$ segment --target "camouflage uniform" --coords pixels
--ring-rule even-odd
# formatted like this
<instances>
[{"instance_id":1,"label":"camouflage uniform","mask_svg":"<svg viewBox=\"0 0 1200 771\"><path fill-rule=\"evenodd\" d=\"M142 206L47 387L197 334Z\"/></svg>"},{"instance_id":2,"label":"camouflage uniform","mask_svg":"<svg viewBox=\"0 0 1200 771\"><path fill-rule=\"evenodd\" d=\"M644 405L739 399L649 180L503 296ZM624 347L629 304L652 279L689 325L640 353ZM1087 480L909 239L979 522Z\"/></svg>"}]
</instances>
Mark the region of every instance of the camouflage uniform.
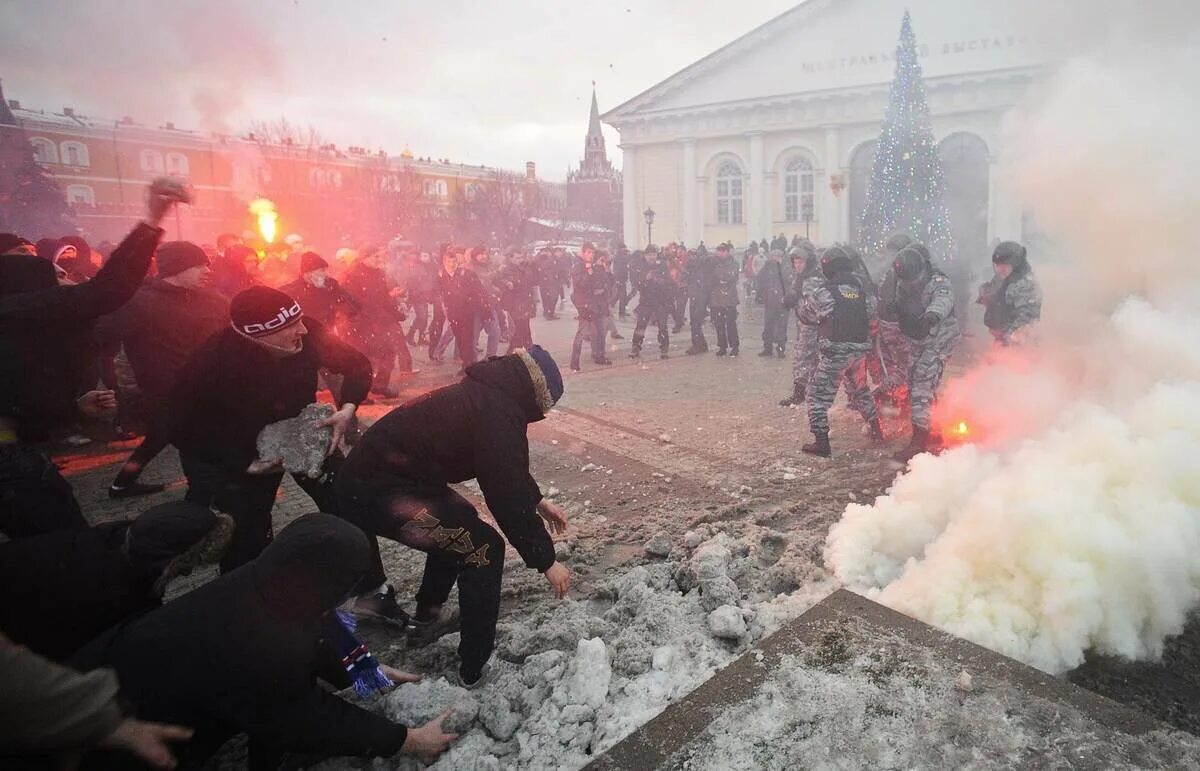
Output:
<instances>
[{"instance_id":1,"label":"camouflage uniform","mask_svg":"<svg viewBox=\"0 0 1200 771\"><path fill-rule=\"evenodd\" d=\"M954 298L952 285L946 275L937 270L927 271L920 286L905 285L898 281L896 305L901 329L911 345L912 361L908 375L912 424L915 428L929 431L931 424L931 408L944 371L945 364L960 336L960 328L954 312ZM939 321L923 336L920 319L924 314L933 314Z\"/></svg>"},{"instance_id":2,"label":"camouflage uniform","mask_svg":"<svg viewBox=\"0 0 1200 771\"><path fill-rule=\"evenodd\" d=\"M807 385L806 398L810 430L817 435L829 433L828 412L835 399L839 387L844 380L851 405L869 423L874 423L878 417L866 380L865 358L872 346L869 335L870 321L876 313L876 300L872 293L864 290L860 279L848 273L827 281L821 280L806 298L802 311L805 318L818 321L819 349L818 359ZM850 320L849 334L830 332L837 323L835 316L841 302L859 317ZM835 299L834 292L842 295Z\"/></svg>"},{"instance_id":3,"label":"camouflage uniform","mask_svg":"<svg viewBox=\"0 0 1200 771\"><path fill-rule=\"evenodd\" d=\"M1015 333L1039 320L1041 315L1042 295L1040 288L1031 272L1027 272L1007 282L994 277L980 287L978 302L987 307L985 321L996 343L1002 345L1013 345Z\"/></svg>"},{"instance_id":4,"label":"camouflage uniform","mask_svg":"<svg viewBox=\"0 0 1200 771\"><path fill-rule=\"evenodd\" d=\"M816 306L811 297L824 282L823 276L812 276L799 281L799 304L796 309L797 325L797 334L795 346L793 371L794 379L798 389L805 389L817 364L819 352L818 344L819 338L817 325L819 321L809 316L808 309Z\"/></svg>"},{"instance_id":5,"label":"camouflage uniform","mask_svg":"<svg viewBox=\"0 0 1200 771\"><path fill-rule=\"evenodd\" d=\"M907 399L908 379L912 356L910 340L902 333L894 308L896 281L894 270L890 266L880 288L879 313L876 335L878 354L883 372L882 383L885 391L890 394L895 402L900 403Z\"/></svg>"}]
</instances>

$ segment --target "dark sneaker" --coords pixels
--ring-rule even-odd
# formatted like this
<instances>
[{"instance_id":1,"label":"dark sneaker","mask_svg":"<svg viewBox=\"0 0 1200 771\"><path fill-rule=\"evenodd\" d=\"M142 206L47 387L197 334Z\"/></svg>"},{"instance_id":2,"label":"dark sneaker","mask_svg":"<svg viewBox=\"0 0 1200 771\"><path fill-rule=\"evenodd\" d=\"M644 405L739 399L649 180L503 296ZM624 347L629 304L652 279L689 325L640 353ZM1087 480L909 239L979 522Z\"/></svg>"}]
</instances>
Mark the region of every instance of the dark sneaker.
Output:
<instances>
[{"instance_id":1,"label":"dark sneaker","mask_svg":"<svg viewBox=\"0 0 1200 771\"><path fill-rule=\"evenodd\" d=\"M660 355L660 359L665 359L663 360L670 358L670 354L667 352L661 352Z\"/></svg>"},{"instance_id":2,"label":"dark sneaker","mask_svg":"<svg viewBox=\"0 0 1200 771\"><path fill-rule=\"evenodd\" d=\"M640 358L640 351L632 351L628 354L628 358L632 359L636 359Z\"/></svg>"},{"instance_id":3,"label":"dark sneaker","mask_svg":"<svg viewBox=\"0 0 1200 771\"><path fill-rule=\"evenodd\" d=\"M487 663L479 672L475 672L465 671L460 667L459 671L450 675L447 679L452 685L469 690L475 690L486 684L490 680L489 676L491 668Z\"/></svg>"},{"instance_id":4,"label":"dark sneaker","mask_svg":"<svg viewBox=\"0 0 1200 771\"><path fill-rule=\"evenodd\" d=\"M727 353L725 349L718 349L715 354L718 357L723 357L727 356Z\"/></svg>"},{"instance_id":5,"label":"dark sneaker","mask_svg":"<svg viewBox=\"0 0 1200 771\"><path fill-rule=\"evenodd\" d=\"M610 359L606 358L602 358L594 361L594 363L598 365L607 366L614 364Z\"/></svg>"},{"instance_id":6,"label":"dark sneaker","mask_svg":"<svg viewBox=\"0 0 1200 771\"><path fill-rule=\"evenodd\" d=\"M739 354L739 350L736 348L730 350L729 355L731 357L737 357Z\"/></svg>"},{"instance_id":7,"label":"dark sneaker","mask_svg":"<svg viewBox=\"0 0 1200 771\"><path fill-rule=\"evenodd\" d=\"M359 618L371 619L393 624L402 628L408 626L410 622L410 617L396 602L395 590L391 585L387 585L385 591L367 596L360 596L350 603L348 609L351 613Z\"/></svg>"},{"instance_id":8,"label":"dark sneaker","mask_svg":"<svg viewBox=\"0 0 1200 771\"><path fill-rule=\"evenodd\" d=\"M135 497L159 493L165 489L165 485L159 484L145 484L137 482L131 482L126 484L119 484L115 483L110 486L108 493L109 497L113 499L119 499Z\"/></svg>"},{"instance_id":9,"label":"dark sneaker","mask_svg":"<svg viewBox=\"0 0 1200 771\"><path fill-rule=\"evenodd\" d=\"M573 372L580 372L581 370L581 366L577 364L570 364L569 369Z\"/></svg>"},{"instance_id":10,"label":"dark sneaker","mask_svg":"<svg viewBox=\"0 0 1200 771\"><path fill-rule=\"evenodd\" d=\"M440 614L429 621L420 621L412 619L406 635L407 648L419 648L426 647L446 635L458 631L460 627L460 615L456 612L445 618L441 618Z\"/></svg>"}]
</instances>

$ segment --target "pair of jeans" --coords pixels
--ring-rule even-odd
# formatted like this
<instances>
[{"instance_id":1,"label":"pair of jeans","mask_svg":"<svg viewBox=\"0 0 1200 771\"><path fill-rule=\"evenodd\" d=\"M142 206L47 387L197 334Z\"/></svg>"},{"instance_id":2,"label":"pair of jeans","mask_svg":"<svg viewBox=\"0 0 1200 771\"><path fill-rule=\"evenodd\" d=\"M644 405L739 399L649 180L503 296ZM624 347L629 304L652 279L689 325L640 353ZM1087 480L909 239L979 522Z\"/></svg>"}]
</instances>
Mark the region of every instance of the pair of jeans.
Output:
<instances>
[{"instance_id":1,"label":"pair of jeans","mask_svg":"<svg viewBox=\"0 0 1200 771\"><path fill-rule=\"evenodd\" d=\"M712 308L711 313L716 332L718 350L723 351L729 350L738 352L739 346L739 338L736 320L738 314L736 306L732 307Z\"/></svg>"},{"instance_id":2,"label":"pair of jeans","mask_svg":"<svg viewBox=\"0 0 1200 771\"><path fill-rule=\"evenodd\" d=\"M596 319L586 318L581 313L572 346L570 365L573 368L579 368L583 342L586 338L590 341L592 356L593 361L598 363L605 358L605 329Z\"/></svg>"},{"instance_id":3,"label":"pair of jeans","mask_svg":"<svg viewBox=\"0 0 1200 771\"><path fill-rule=\"evenodd\" d=\"M471 342L475 343L478 339L480 332L485 332L487 337L485 356L489 357L497 355L500 337L500 325L495 310L477 312L474 317L474 324Z\"/></svg>"},{"instance_id":4,"label":"pair of jeans","mask_svg":"<svg viewBox=\"0 0 1200 771\"><path fill-rule=\"evenodd\" d=\"M423 576L416 597L418 618L445 603L454 584L458 584L461 625L459 652L463 672L480 672L493 651L500 605L505 543L497 531L481 519L472 504L446 485L426 485L396 477L383 480L340 479L336 485L340 515L366 532L373 550L373 564L359 586L367 591L387 581L379 555L377 537L381 536L427 553Z\"/></svg>"}]
</instances>

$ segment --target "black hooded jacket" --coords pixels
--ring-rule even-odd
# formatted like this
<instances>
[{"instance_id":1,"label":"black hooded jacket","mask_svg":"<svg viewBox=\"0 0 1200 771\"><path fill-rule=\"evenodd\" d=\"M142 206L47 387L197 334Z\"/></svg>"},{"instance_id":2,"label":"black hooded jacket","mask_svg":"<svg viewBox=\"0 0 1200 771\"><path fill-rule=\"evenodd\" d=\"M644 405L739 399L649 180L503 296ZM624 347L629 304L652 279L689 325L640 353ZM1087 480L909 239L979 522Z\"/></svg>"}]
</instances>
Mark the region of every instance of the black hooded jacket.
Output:
<instances>
[{"instance_id":1,"label":"black hooded jacket","mask_svg":"<svg viewBox=\"0 0 1200 771\"><path fill-rule=\"evenodd\" d=\"M462 381L431 392L388 413L368 429L340 469L336 483L339 494L349 494L353 487L384 488L399 481L435 488L476 478L488 507L507 538L529 567L543 571L556 561L552 541L535 509L543 495L529 472L528 424L544 418L535 396L532 378L519 355L492 358L469 366Z\"/></svg>"},{"instance_id":2,"label":"black hooded jacket","mask_svg":"<svg viewBox=\"0 0 1200 771\"><path fill-rule=\"evenodd\" d=\"M196 733L190 742L177 746L182 766L201 762L229 738L243 732L272 751L344 756L385 757L399 752L407 737L407 728L358 707L318 687L318 676L341 688L350 683L323 639L329 613L349 594L369 565L370 549L363 531L333 516L316 514L299 518L283 530L256 560L96 639L77 654L71 664L84 671L106 666L116 671L124 697L132 703L139 719L192 726Z\"/></svg>"},{"instance_id":3,"label":"black hooded jacket","mask_svg":"<svg viewBox=\"0 0 1200 771\"><path fill-rule=\"evenodd\" d=\"M133 521L111 522L88 528L53 532L0 544L0 631L13 640L54 661L64 661L79 648L115 624L162 604L154 585L170 561L206 537L218 518L206 507L182 500L155 506Z\"/></svg>"},{"instance_id":4,"label":"black hooded jacket","mask_svg":"<svg viewBox=\"0 0 1200 771\"><path fill-rule=\"evenodd\" d=\"M257 435L267 424L295 417L316 398L318 368L345 375L342 397L345 402L359 404L369 391L372 373L368 358L339 340L315 319L304 318L308 331L301 352L279 359L229 326L209 339L190 359L179 373L170 397L169 422L170 441L183 452L234 473L243 472L257 457Z\"/></svg>"},{"instance_id":5,"label":"black hooded jacket","mask_svg":"<svg viewBox=\"0 0 1200 771\"><path fill-rule=\"evenodd\" d=\"M39 258L16 255L0 256L0 365L0 415L18 420L22 441L45 441L51 429L69 422L76 417L75 399L86 362L78 360L91 334L90 322L102 315L113 312L129 300L141 284L163 231L142 223L125 238L93 280L81 285L57 285L52 264Z\"/></svg>"}]
</instances>

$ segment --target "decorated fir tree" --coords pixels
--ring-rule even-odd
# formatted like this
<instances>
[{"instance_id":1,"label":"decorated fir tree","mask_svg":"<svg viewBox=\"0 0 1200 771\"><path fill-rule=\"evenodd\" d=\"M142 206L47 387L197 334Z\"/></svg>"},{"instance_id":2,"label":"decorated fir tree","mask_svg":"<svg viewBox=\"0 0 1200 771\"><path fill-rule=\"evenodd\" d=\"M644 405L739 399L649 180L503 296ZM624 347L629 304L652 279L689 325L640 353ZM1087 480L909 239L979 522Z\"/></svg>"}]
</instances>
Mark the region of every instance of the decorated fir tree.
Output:
<instances>
[{"instance_id":1,"label":"decorated fir tree","mask_svg":"<svg viewBox=\"0 0 1200 771\"><path fill-rule=\"evenodd\" d=\"M871 178L868 187L859 240L865 249L877 252L890 234L899 231L907 232L928 246L936 260L944 263L952 259L954 250L948 214L943 202L944 180L942 166L934 140L910 16L906 10L896 53L896 71L890 94L890 101L877 145Z\"/></svg>"}]
</instances>

